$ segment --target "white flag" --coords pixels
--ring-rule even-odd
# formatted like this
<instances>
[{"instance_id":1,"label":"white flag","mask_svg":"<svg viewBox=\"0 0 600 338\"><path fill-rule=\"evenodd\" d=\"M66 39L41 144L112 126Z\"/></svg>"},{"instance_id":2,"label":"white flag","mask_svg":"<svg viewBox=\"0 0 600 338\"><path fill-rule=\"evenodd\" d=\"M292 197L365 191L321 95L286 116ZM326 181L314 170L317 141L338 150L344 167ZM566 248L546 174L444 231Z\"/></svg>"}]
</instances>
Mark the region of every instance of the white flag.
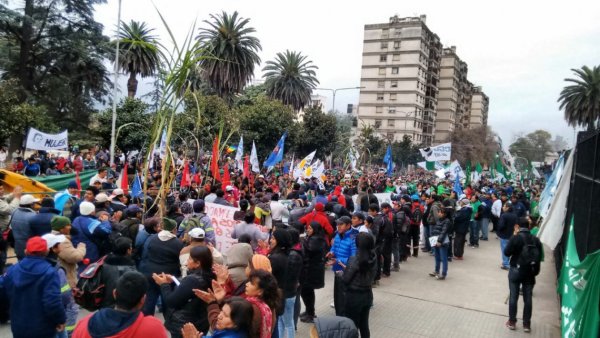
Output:
<instances>
[{"instance_id":1,"label":"white flag","mask_svg":"<svg viewBox=\"0 0 600 338\"><path fill-rule=\"evenodd\" d=\"M353 146L349 149L348 156L348 160L349 160L352 171L356 171L356 167L358 156L357 158L357 153Z\"/></svg>"},{"instance_id":2,"label":"white flag","mask_svg":"<svg viewBox=\"0 0 600 338\"><path fill-rule=\"evenodd\" d=\"M316 150L314 151L308 155L302 160L300 162L297 167L301 170L303 170L307 167L305 166L311 165L311 163L316 153Z\"/></svg>"},{"instance_id":3,"label":"white flag","mask_svg":"<svg viewBox=\"0 0 600 338\"><path fill-rule=\"evenodd\" d=\"M250 161L252 168L250 169L254 172L260 172L259 163L257 155L257 153L254 141L253 140L253 144L250 159Z\"/></svg>"},{"instance_id":4,"label":"white flag","mask_svg":"<svg viewBox=\"0 0 600 338\"><path fill-rule=\"evenodd\" d=\"M421 154L425 160L430 162L435 161L442 161L451 159L451 143L446 143L433 147L429 147L420 149Z\"/></svg>"},{"instance_id":5,"label":"white flag","mask_svg":"<svg viewBox=\"0 0 600 338\"><path fill-rule=\"evenodd\" d=\"M239 144L237 148L235 159L237 164L237 169L242 169L243 167L243 136L241 136Z\"/></svg>"},{"instance_id":6,"label":"white flag","mask_svg":"<svg viewBox=\"0 0 600 338\"><path fill-rule=\"evenodd\" d=\"M166 155L167 149L166 151L167 145L167 132L166 128L164 128L162 134L160 144L160 158L163 159L167 156Z\"/></svg>"},{"instance_id":7,"label":"white flag","mask_svg":"<svg viewBox=\"0 0 600 338\"><path fill-rule=\"evenodd\" d=\"M30 127L27 135L26 148L36 150L55 150L64 149L68 148L68 131L66 130L58 134L50 134L44 133L34 128Z\"/></svg>"}]
</instances>

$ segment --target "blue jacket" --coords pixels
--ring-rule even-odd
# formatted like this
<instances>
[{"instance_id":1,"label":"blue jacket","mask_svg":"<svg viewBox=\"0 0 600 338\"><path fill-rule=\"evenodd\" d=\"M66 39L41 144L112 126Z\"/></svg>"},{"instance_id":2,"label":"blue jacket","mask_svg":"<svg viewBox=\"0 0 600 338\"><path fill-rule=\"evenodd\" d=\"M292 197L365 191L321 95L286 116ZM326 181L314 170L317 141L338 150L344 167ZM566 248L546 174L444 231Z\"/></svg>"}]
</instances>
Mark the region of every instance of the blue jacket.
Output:
<instances>
[{"instance_id":1,"label":"blue jacket","mask_svg":"<svg viewBox=\"0 0 600 338\"><path fill-rule=\"evenodd\" d=\"M334 272L339 271L343 271L343 267L337 263L340 262L347 266L349 258L355 255L357 250L356 245L355 238L359 231L351 228L342 235L338 233L335 235L333 244L330 250L334 255L336 260L337 260L332 269Z\"/></svg>"},{"instance_id":2,"label":"blue jacket","mask_svg":"<svg viewBox=\"0 0 600 338\"><path fill-rule=\"evenodd\" d=\"M56 333L56 326L66 323L66 315L61 296L61 289L58 272L44 257L27 256L20 262L10 268L5 276L0 277L0 283L10 302L11 324L12 333L15 338L33 338L54 337Z\"/></svg>"},{"instance_id":3,"label":"blue jacket","mask_svg":"<svg viewBox=\"0 0 600 338\"><path fill-rule=\"evenodd\" d=\"M31 237L31 231L30 222L32 218L36 215L35 211L29 208L20 207L16 210L15 210L12 216L10 225L11 227L15 242L15 251L16 255L19 260L23 259L25 255L25 249L27 240Z\"/></svg>"},{"instance_id":4,"label":"blue jacket","mask_svg":"<svg viewBox=\"0 0 600 338\"><path fill-rule=\"evenodd\" d=\"M206 338L248 338L247 334L241 331L230 329L226 329L224 330L215 330L211 336L207 336Z\"/></svg>"},{"instance_id":5,"label":"blue jacket","mask_svg":"<svg viewBox=\"0 0 600 338\"><path fill-rule=\"evenodd\" d=\"M90 216L77 216L72 224L72 228L76 230L71 240L75 248L78 244L82 242L86 244L86 253L85 258L89 259L90 263L96 262L101 257L100 244L107 239L112 230L112 228L109 222L101 222L94 217ZM79 270L81 272L85 266L83 263L80 263Z\"/></svg>"},{"instance_id":6,"label":"blue jacket","mask_svg":"<svg viewBox=\"0 0 600 338\"><path fill-rule=\"evenodd\" d=\"M41 236L49 233L52 231L51 227L50 222L54 216L60 215L60 211L54 208L42 207L36 215L30 219L30 236Z\"/></svg>"}]
</instances>

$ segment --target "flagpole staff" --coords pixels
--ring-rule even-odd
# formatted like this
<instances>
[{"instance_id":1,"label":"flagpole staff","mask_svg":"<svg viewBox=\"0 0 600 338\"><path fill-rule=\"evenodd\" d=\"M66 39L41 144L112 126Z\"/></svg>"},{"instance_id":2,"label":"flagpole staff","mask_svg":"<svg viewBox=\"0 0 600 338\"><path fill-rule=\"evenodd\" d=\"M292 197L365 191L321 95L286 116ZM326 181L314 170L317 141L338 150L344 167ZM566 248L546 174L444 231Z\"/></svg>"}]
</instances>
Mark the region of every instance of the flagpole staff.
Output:
<instances>
[{"instance_id":1,"label":"flagpole staff","mask_svg":"<svg viewBox=\"0 0 600 338\"><path fill-rule=\"evenodd\" d=\"M112 167L114 164L115 149L116 137L115 131L116 127L116 119L117 115L116 111L117 101L117 88L118 74L119 52L119 47L120 41L119 37L121 18L121 14L122 0L118 0L118 12L117 35L116 47L115 58L114 71L113 94L112 121L111 135L110 154L110 166Z\"/></svg>"}]
</instances>

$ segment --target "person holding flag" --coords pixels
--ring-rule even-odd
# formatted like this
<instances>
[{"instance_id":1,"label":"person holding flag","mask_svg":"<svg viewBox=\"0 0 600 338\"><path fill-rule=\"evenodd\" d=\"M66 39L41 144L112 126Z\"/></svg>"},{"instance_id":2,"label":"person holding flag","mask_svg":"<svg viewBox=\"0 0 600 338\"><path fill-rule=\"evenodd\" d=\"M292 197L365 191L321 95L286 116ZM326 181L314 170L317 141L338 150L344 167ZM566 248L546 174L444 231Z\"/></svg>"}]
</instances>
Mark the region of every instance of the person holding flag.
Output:
<instances>
[{"instance_id":1,"label":"person holding flag","mask_svg":"<svg viewBox=\"0 0 600 338\"><path fill-rule=\"evenodd\" d=\"M386 174L389 176L392 176L394 167L392 158L392 154L391 145L388 144L387 150L385 155L383 161L387 166Z\"/></svg>"},{"instance_id":2,"label":"person holding flag","mask_svg":"<svg viewBox=\"0 0 600 338\"><path fill-rule=\"evenodd\" d=\"M287 136L287 132L284 132L284 133L272 152L267 159L263 164L263 166L268 167L272 167L276 165L278 163L282 161L283 157L285 140Z\"/></svg>"}]
</instances>

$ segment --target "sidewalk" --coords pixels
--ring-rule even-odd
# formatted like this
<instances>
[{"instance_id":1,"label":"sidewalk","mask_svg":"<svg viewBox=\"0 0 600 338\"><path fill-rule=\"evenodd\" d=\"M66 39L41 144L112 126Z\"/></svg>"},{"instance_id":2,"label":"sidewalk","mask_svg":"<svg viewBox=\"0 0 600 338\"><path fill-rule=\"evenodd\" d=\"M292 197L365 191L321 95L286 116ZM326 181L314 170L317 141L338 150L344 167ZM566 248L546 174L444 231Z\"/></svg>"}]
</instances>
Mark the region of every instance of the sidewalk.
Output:
<instances>
[{"instance_id":1,"label":"sidewalk","mask_svg":"<svg viewBox=\"0 0 600 338\"><path fill-rule=\"evenodd\" d=\"M465 248L464 260L450 262L448 276L445 281L439 281L427 275L434 270L434 257L420 252L418 258L409 258L408 262L401 264L401 272L393 272L390 278L382 279L380 286L374 289L374 307L370 313L371 337L546 337L560 337L560 317L558 300L556 292L556 275L551 251L546 247L546 261L542 263L542 269L533 292L533 306L532 333L523 333L521 319L523 306L522 299L519 299L517 331L510 331L504 325L508 318L508 305L504 303L508 295L507 272L500 269L500 243L491 232L489 241L481 241L478 249ZM333 298L333 274L328 270L326 277L326 288L317 291L317 316L325 316L334 315L334 310L328 306ZM297 337L309 337L310 324L298 323Z\"/></svg>"}]
</instances>

